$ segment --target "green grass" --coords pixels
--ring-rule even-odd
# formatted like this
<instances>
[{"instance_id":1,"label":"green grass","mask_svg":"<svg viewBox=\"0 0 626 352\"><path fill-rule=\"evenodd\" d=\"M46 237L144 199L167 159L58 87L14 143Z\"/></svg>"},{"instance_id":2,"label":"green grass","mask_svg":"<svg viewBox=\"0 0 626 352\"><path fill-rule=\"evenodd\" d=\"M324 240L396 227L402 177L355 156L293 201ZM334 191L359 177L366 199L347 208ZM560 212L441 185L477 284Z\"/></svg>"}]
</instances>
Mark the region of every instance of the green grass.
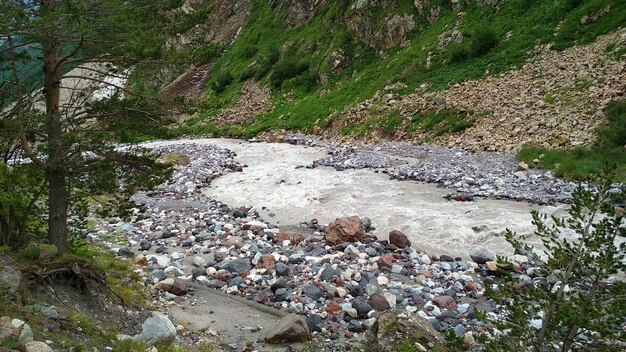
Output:
<instances>
[{"instance_id":1,"label":"green grass","mask_svg":"<svg viewBox=\"0 0 626 352\"><path fill-rule=\"evenodd\" d=\"M553 150L536 147L526 147L518 152L517 158L537 168L553 170L556 175L572 180L585 180L591 175L599 172L608 164L616 164L617 181L626 182L626 125L626 100L611 102L604 111L607 117L607 124L597 130L597 141L593 147L579 147L568 150ZM536 165L532 160L540 160Z\"/></svg>"},{"instance_id":2,"label":"green grass","mask_svg":"<svg viewBox=\"0 0 626 352\"><path fill-rule=\"evenodd\" d=\"M458 133L472 126L473 122L468 113L464 114L454 110L448 109L444 109L442 110L436 111L423 115L417 114L413 116L411 122L407 127L407 132L414 134L419 129L429 132L433 136L439 136L445 134Z\"/></svg>"}]
</instances>

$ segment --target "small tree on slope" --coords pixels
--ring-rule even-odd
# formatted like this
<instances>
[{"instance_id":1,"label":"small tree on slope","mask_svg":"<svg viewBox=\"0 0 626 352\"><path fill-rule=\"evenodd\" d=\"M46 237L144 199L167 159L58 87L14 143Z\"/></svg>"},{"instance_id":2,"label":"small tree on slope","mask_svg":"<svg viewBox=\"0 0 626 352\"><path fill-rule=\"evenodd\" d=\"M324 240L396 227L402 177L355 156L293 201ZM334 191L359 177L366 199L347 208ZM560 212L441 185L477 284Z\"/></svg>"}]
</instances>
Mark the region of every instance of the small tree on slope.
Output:
<instances>
[{"instance_id":1,"label":"small tree on slope","mask_svg":"<svg viewBox=\"0 0 626 352\"><path fill-rule=\"evenodd\" d=\"M582 350L623 351L626 345L626 285L623 280L626 266L626 226L624 215L625 190L617 190L611 186L611 176L593 181L588 189L580 187L574 193L572 205L567 218L552 217L550 222L546 215L534 211L532 215L535 233L543 242L545 248L543 260L536 259L536 268L545 278L538 277L529 282L529 276L521 275L520 282L501 282L495 295L509 315L503 325L504 336L487 346L487 351L577 351ZM516 248L523 249L530 255L534 249L523 243L523 238L508 230L506 235L507 241Z\"/></svg>"}]
</instances>

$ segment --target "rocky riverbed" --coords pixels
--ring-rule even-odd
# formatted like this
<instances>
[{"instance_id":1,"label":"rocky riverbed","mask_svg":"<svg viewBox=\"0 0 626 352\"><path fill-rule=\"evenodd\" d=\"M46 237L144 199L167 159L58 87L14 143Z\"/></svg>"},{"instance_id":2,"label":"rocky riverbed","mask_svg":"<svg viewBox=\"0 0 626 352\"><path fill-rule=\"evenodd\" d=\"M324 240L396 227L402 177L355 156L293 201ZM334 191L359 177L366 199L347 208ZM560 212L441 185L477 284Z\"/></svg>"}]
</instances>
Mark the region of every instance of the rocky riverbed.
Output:
<instances>
[{"instance_id":1,"label":"rocky riverbed","mask_svg":"<svg viewBox=\"0 0 626 352\"><path fill-rule=\"evenodd\" d=\"M330 351L357 349L372 343L372 335L381 344L390 343L382 322L392 320L394 325L399 321L432 336L431 344L438 344L438 332L452 331L471 347L479 335L499 334L493 323L501 315L496 304L485 296L485 287L494 283L492 276L497 270L494 251L484 244L465 249L464 255L423 250L424 244L397 230L381 232L367 216L345 216L341 213L336 221L325 221L310 217L291 224L278 226L260 215L268 209L251 207L247 204L227 204L208 195L206 189L233 176L246 173L253 165L240 164L235 152L218 146L226 142L218 141L158 143L145 145L165 159L177 165L173 180L151 192L135 195L138 205L130 222L119 219L103 219L90 239L104 242L119 255L135 260L145 284L152 287L156 305L166 308L195 305L194 285L213 289L295 315L288 316L290 326L305 325L315 343ZM554 202L567 199L573 185L556 179L549 174L524 170L524 182L517 172L513 158L504 154L472 155L458 150L395 144L383 144L363 150L326 144L324 157L316 150L314 162L300 164L294 171L310 172L328 165L340 170L351 168L380 168L396 179L415 178L458 188L470 195L543 200ZM527 256L516 254L509 248L506 254L524 280L548 280L536 273ZM266 321L264 326L247 323L240 326L243 332L263 332L266 341L282 341L280 326L272 326ZM254 340L229 341L231 350L263 349L264 340L255 334ZM189 335L196 344L221 335L219 320L211 329ZM319 142L296 136L287 141L293 144L315 145ZM231 193L246 193L234 182L229 189ZM305 331L291 340L309 339ZM467 202L447 202L462 207ZM278 181L277 188L289 181ZM481 232L478 223L473 231Z\"/></svg>"}]
</instances>

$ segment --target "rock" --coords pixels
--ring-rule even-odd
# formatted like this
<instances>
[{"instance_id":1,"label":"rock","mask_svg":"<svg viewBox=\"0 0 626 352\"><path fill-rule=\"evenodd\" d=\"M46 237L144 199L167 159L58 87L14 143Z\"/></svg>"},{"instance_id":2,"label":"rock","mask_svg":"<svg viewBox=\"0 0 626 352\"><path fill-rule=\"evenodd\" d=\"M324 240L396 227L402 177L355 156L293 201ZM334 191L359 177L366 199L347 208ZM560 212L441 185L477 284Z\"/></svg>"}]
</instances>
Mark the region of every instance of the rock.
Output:
<instances>
[{"instance_id":1,"label":"rock","mask_svg":"<svg viewBox=\"0 0 626 352\"><path fill-rule=\"evenodd\" d=\"M57 320L59 317L57 310L50 307L45 306L37 304L35 304L28 307L34 312L37 312L43 316L48 319L55 320Z\"/></svg>"},{"instance_id":2,"label":"rock","mask_svg":"<svg viewBox=\"0 0 626 352\"><path fill-rule=\"evenodd\" d=\"M193 259L193 265L197 267L202 267L206 264L206 260L199 256L195 256Z\"/></svg>"},{"instance_id":3,"label":"rock","mask_svg":"<svg viewBox=\"0 0 626 352\"><path fill-rule=\"evenodd\" d=\"M393 256L389 255L384 255L386 256L382 256L378 259L377 263L380 268L391 269L395 260L395 259Z\"/></svg>"},{"instance_id":4,"label":"rock","mask_svg":"<svg viewBox=\"0 0 626 352\"><path fill-rule=\"evenodd\" d=\"M482 247L474 249L470 252L470 256L472 260L478 264L483 264L489 261L495 261L496 257L494 253L490 250L483 247Z\"/></svg>"},{"instance_id":5,"label":"rock","mask_svg":"<svg viewBox=\"0 0 626 352\"><path fill-rule=\"evenodd\" d=\"M394 245L399 248L404 248L409 247L411 246L411 242L410 242L405 234L397 230L394 230L389 233L389 240L390 244Z\"/></svg>"},{"instance_id":6,"label":"rock","mask_svg":"<svg viewBox=\"0 0 626 352\"><path fill-rule=\"evenodd\" d=\"M154 286L154 289L164 292L167 292L179 296L185 295L189 290L188 286L182 281L172 278L167 278Z\"/></svg>"},{"instance_id":7,"label":"rock","mask_svg":"<svg viewBox=\"0 0 626 352\"><path fill-rule=\"evenodd\" d=\"M265 341L269 343L281 343L304 342L311 339L311 335L307 323L300 315L290 314L280 319L273 327L269 328L265 335Z\"/></svg>"},{"instance_id":8,"label":"rock","mask_svg":"<svg viewBox=\"0 0 626 352\"><path fill-rule=\"evenodd\" d=\"M320 299L323 295L323 294L320 288L314 285L307 285L304 289L304 293L309 297L315 300Z\"/></svg>"},{"instance_id":9,"label":"rock","mask_svg":"<svg viewBox=\"0 0 626 352\"><path fill-rule=\"evenodd\" d=\"M527 171L529 169L529 165L525 162L524 161L520 161L517 165L517 171Z\"/></svg>"},{"instance_id":10,"label":"rock","mask_svg":"<svg viewBox=\"0 0 626 352\"><path fill-rule=\"evenodd\" d=\"M438 296L433 298L433 303L442 308L443 308L447 309L451 311L456 310L457 306L456 302L454 298L449 296Z\"/></svg>"},{"instance_id":11,"label":"rock","mask_svg":"<svg viewBox=\"0 0 626 352\"><path fill-rule=\"evenodd\" d=\"M335 245L346 242L350 242L353 243L361 240L365 234L361 219L357 216L349 216L351 217L338 218L327 227L325 231L325 238L328 244Z\"/></svg>"},{"instance_id":12,"label":"rock","mask_svg":"<svg viewBox=\"0 0 626 352\"><path fill-rule=\"evenodd\" d=\"M24 323L20 328L22 329L18 338L18 343L21 345L25 345L30 342L34 340L34 337L33 332L30 326L29 325Z\"/></svg>"},{"instance_id":13,"label":"rock","mask_svg":"<svg viewBox=\"0 0 626 352\"><path fill-rule=\"evenodd\" d=\"M440 261L443 262L454 262L454 258L450 257L452 256L446 255L441 255L439 258Z\"/></svg>"},{"instance_id":14,"label":"rock","mask_svg":"<svg viewBox=\"0 0 626 352\"><path fill-rule=\"evenodd\" d=\"M368 302L371 307L377 311L385 311L389 309L390 307L389 303L385 297L381 294L376 293L378 294L374 294L369 297Z\"/></svg>"},{"instance_id":15,"label":"rock","mask_svg":"<svg viewBox=\"0 0 626 352\"><path fill-rule=\"evenodd\" d=\"M280 262L278 263L277 263L275 268L276 270L276 275L279 277L285 276L289 275L290 271L289 266L281 262Z\"/></svg>"},{"instance_id":16,"label":"rock","mask_svg":"<svg viewBox=\"0 0 626 352\"><path fill-rule=\"evenodd\" d=\"M420 351L426 351L425 346L429 346L429 350L446 350L444 337L432 328L427 320L419 317L409 318L404 314L396 312L389 312L381 314L367 333L367 342L368 350L374 351L389 352L401 350L401 346L405 341L419 342L419 345L412 346L411 350ZM420 339L416 341L416 336Z\"/></svg>"},{"instance_id":17,"label":"rock","mask_svg":"<svg viewBox=\"0 0 626 352\"><path fill-rule=\"evenodd\" d=\"M224 264L223 268L231 272L234 272L239 274L245 272L249 272L252 268L250 263L248 259L236 259L234 260L228 261L228 262Z\"/></svg>"},{"instance_id":18,"label":"rock","mask_svg":"<svg viewBox=\"0 0 626 352\"><path fill-rule=\"evenodd\" d=\"M337 271L339 270L333 269L331 265L326 265L321 273L320 278L320 280L325 281L329 281L335 276L339 276L341 272Z\"/></svg>"},{"instance_id":19,"label":"rock","mask_svg":"<svg viewBox=\"0 0 626 352\"><path fill-rule=\"evenodd\" d=\"M273 270L276 266L275 260L272 254L265 254L260 257L256 265L256 268L269 270Z\"/></svg>"},{"instance_id":20,"label":"rock","mask_svg":"<svg viewBox=\"0 0 626 352\"><path fill-rule=\"evenodd\" d=\"M167 346L173 342L176 336L176 329L168 317L161 313L157 312L153 312L153 316L147 319L142 325L142 332L139 334L133 337L133 340L141 342L148 346L152 346L156 344Z\"/></svg>"},{"instance_id":21,"label":"rock","mask_svg":"<svg viewBox=\"0 0 626 352\"><path fill-rule=\"evenodd\" d=\"M146 258L149 261L155 261L160 268L166 268L170 266L171 264L171 260L165 255L147 255Z\"/></svg>"},{"instance_id":22,"label":"rock","mask_svg":"<svg viewBox=\"0 0 626 352\"><path fill-rule=\"evenodd\" d=\"M348 325L348 331L353 332L363 332L364 330L364 329L360 321L353 319L352 321L351 319Z\"/></svg>"},{"instance_id":23,"label":"rock","mask_svg":"<svg viewBox=\"0 0 626 352\"><path fill-rule=\"evenodd\" d=\"M357 299L353 301L351 306L355 309L360 317L368 316L366 315L373 309L371 305L366 301L362 299Z\"/></svg>"},{"instance_id":24,"label":"rock","mask_svg":"<svg viewBox=\"0 0 626 352\"><path fill-rule=\"evenodd\" d=\"M316 314L312 314L306 318L306 322L310 332L316 331L320 331L320 325L322 322L322 317Z\"/></svg>"},{"instance_id":25,"label":"rock","mask_svg":"<svg viewBox=\"0 0 626 352\"><path fill-rule=\"evenodd\" d=\"M28 352L53 352L53 349L49 347L46 343L37 341L31 341L25 344L25 351Z\"/></svg>"}]
</instances>

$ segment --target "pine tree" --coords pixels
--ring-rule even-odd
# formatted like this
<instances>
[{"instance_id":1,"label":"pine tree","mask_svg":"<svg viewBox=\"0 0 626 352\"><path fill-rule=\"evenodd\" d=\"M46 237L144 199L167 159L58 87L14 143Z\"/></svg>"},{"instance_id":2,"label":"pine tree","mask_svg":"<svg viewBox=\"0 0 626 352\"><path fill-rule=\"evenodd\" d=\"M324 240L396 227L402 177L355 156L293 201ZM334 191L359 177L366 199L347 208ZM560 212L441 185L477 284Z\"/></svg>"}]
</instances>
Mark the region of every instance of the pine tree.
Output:
<instances>
[{"instance_id":1,"label":"pine tree","mask_svg":"<svg viewBox=\"0 0 626 352\"><path fill-rule=\"evenodd\" d=\"M533 280L518 282L502 280L494 297L501 302L508 316L502 327L505 336L487 346L489 351L586 351L590 350L607 351L622 351L626 346L626 285L623 280L626 267L626 223L623 209L626 191L611 184L610 172L605 177L592 181L588 187L578 187L573 196L573 202L566 218L552 217L533 211L532 216L536 234L541 240L545 249L534 259L535 271L543 274ZM532 256L534 249L524 243L524 239L509 230L506 235L508 243Z\"/></svg>"},{"instance_id":2,"label":"pine tree","mask_svg":"<svg viewBox=\"0 0 626 352\"><path fill-rule=\"evenodd\" d=\"M68 214L74 201L82 197L114 192L120 184L126 187L125 195L129 195L137 187L154 185L165 175L165 169L148 156L119 151L114 144L127 127L146 128L153 124L159 124L158 103L135 96L122 84L115 83L115 78L126 79L130 68L140 62L161 60L167 35L167 11L171 9L171 1L65 0L3 0L0 4L0 62L4 70L1 94L4 98L0 118L1 127L8 130L0 134L4 153L15 156L15 152L28 159L37 166L46 182L48 240L62 252L68 249ZM105 97L96 98L94 94L104 85L110 88ZM70 80L90 81L88 86L69 85ZM25 70L34 60L40 70ZM39 84L43 89L32 90Z\"/></svg>"}]
</instances>

